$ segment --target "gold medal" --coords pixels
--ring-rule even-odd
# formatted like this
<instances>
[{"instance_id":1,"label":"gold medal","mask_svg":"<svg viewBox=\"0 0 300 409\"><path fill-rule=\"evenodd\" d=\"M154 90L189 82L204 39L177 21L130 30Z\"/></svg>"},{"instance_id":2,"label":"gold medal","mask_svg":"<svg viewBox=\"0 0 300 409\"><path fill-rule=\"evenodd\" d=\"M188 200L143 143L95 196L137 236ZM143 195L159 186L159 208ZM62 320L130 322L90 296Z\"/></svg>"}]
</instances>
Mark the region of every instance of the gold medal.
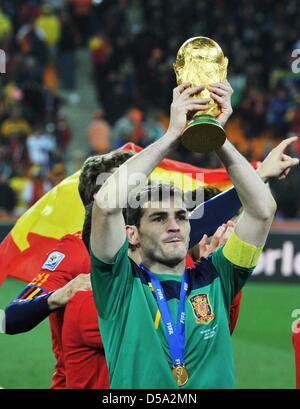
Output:
<instances>
[{"instance_id":1,"label":"gold medal","mask_svg":"<svg viewBox=\"0 0 300 409\"><path fill-rule=\"evenodd\" d=\"M177 365L172 368L172 372L178 386L182 386L185 385L189 378L189 375L187 369L182 365Z\"/></svg>"}]
</instances>

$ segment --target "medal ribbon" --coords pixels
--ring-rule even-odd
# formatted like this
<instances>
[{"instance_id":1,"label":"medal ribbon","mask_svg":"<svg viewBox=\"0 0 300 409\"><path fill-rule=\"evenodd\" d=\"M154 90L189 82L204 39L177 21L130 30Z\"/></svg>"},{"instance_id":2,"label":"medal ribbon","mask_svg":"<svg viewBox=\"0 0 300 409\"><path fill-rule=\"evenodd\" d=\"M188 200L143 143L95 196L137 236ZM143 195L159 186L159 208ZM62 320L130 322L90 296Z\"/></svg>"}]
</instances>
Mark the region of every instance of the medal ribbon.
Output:
<instances>
[{"instance_id":1,"label":"medal ribbon","mask_svg":"<svg viewBox=\"0 0 300 409\"><path fill-rule=\"evenodd\" d=\"M163 288L160 282L151 271L146 268L141 262L140 267L147 273L153 286L161 316L163 322L165 327L167 340L173 364L175 366L184 364L185 340L185 300L188 288L188 278L187 269L185 268L183 279L181 284L180 297L177 318L177 325L175 326Z\"/></svg>"}]
</instances>

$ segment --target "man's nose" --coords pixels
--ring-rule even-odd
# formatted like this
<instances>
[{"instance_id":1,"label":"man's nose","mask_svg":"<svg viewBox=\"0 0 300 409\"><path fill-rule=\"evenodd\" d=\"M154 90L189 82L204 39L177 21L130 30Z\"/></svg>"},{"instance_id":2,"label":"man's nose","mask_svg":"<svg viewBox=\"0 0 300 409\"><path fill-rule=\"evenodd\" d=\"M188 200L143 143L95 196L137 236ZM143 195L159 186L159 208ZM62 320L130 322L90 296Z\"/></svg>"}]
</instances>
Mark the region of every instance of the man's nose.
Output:
<instances>
[{"instance_id":1,"label":"man's nose","mask_svg":"<svg viewBox=\"0 0 300 409\"><path fill-rule=\"evenodd\" d=\"M169 219L168 225L167 227L168 231L177 232L181 229L180 228L175 218L170 218L172 219Z\"/></svg>"}]
</instances>

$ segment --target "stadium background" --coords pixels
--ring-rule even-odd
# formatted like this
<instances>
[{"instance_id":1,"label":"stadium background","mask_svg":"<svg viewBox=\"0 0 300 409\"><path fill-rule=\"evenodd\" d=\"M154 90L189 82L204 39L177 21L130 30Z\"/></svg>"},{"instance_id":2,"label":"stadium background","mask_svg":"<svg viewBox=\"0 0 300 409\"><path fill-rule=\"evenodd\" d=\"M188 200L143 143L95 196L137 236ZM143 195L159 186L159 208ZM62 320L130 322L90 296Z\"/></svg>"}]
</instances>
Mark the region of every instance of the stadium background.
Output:
<instances>
[{"instance_id":1,"label":"stadium background","mask_svg":"<svg viewBox=\"0 0 300 409\"><path fill-rule=\"evenodd\" d=\"M130 140L144 147L160 136L167 125L171 91L175 83L172 67L177 49L184 40L195 35L204 35L214 38L221 46L229 59L229 79L235 91L233 98L234 113L227 127L228 137L249 160L262 160L273 146L286 137L295 134L300 136L300 75L292 72L292 51L300 48L300 36L297 27L300 11L296 1L209 1L109 0L57 0L45 1L0 1L0 48L6 52L6 73L0 73L0 228L4 230L43 194L67 175L79 169L84 159L92 153L104 153ZM238 388L293 388L295 384L293 355L291 339L292 311L300 307L299 294L299 275L283 276L278 262L275 275L264 274L262 282L253 282L245 287L239 322L233 336ZM48 321L29 333L16 336L0 335L0 385L5 388L47 388L50 382L53 365ZM291 233L295 243L299 243L299 189L300 169L293 170L286 181L271 185L278 204L275 227L277 232ZM206 167L220 166L213 155L202 156L189 153L181 148L174 154L174 158ZM22 289L24 283L8 278L0 289L0 310ZM300 143L289 153L299 156Z\"/></svg>"}]
</instances>

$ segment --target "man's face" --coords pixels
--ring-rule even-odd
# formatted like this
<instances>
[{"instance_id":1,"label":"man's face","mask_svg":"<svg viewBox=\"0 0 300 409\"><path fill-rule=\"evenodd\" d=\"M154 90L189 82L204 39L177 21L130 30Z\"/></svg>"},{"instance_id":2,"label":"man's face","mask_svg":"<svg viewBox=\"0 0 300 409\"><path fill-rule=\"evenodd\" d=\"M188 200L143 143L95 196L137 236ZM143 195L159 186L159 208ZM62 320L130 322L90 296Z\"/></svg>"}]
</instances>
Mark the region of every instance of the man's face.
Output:
<instances>
[{"instance_id":1,"label":"man's face","mask_svg":"<svg viewBox=\"0 0 300 409\"><path fill-rule=\"evenodd\" d=\"M187 210L181 198L175 196L166 201L147 202L143 207L143 212L138 230L138 234L141 256L155 262L159 262L168 266L174 266L181 262L186 257L189 240L190 227Z\"/></svg>"}]
</instances>

